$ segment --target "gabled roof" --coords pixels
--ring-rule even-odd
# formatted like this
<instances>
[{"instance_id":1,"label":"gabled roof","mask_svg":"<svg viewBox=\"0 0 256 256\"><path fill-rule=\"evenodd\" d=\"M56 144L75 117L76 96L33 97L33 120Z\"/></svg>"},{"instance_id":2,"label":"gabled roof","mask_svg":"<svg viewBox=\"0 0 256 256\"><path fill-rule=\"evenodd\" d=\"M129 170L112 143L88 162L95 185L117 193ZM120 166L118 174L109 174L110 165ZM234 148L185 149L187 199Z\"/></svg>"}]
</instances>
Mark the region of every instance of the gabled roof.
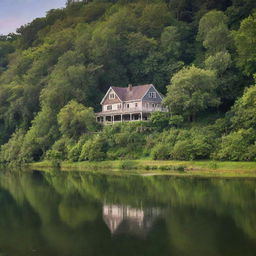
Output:
<instances>
[{"instance_id":1,"label":"gabled roof","mask_svg":"<svg viewBox=\"0 0 256 256\"><path fill-rule=\"evenodd\" d=\"M152 86L152 84L145 84L147 85L132 86L131 90L130 91L129 87L111 87L117 95L122 101L126 101L139 100L143 98L147 92Z\"/></svg>"},{"instance_id":2,"label":"gabled roof","mask_svg":"<svg viewBox=\"0 0 256 256\"><path fill-rule=\"evenodd\" d=\"M159 95L161 99L163 99L163 95L159 93L153 84L146 84L144 85L133 86L123 87L119 87L111 86L105 95L101 102L101 104L103 103L108 94L110 90L113 90L116 94L119 100L123 102L125 101L129 101L142 100L145 95L146 95L150 88L154 88L155 90Z\"/></svg>"}]
</instances>

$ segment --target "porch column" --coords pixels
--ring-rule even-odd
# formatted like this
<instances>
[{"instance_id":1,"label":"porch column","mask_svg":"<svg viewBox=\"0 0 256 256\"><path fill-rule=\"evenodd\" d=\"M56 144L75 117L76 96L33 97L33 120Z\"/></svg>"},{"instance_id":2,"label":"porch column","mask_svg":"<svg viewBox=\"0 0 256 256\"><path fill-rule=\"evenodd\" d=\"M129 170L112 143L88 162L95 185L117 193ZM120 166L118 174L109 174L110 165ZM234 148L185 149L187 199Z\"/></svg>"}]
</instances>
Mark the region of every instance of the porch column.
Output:
<instances>
[{"instance_id":1,"label":"porch column","mask_svg":"<svg viewBox=\"0 0 256 256\"><path fill-rule=\"evenodd\" d=\"M142 115L142 111L140 114L141 120L140 118L141 122L143 120Z\"/></svg>"},{"instance_id":2,"label":"porch column","mask_svg":"<svg viewBox=\"0 0 256 256\"><path fill-rule=\"evenodd\" d=\"M130 114L130 121L132 121L132 114Z\"/></svg>"},{"instance_id":3,"label":"porch column","mask_svg":"<svg viewBox=\"0 0 256 256\"><path fill-rule=\"evenodd\" d=\"M106 116L103 116L103 121L105 124L106 120Z\"/></svg>"},{"instance_id":4,"label":"porch column","mask_svg":"<svg viewBox=\"0 0 256 256\"><path fill-rule=\"evenodd\" d=\"M121 113L121 122L123 122L123 115Z\"/></svg>"}]
</instances>

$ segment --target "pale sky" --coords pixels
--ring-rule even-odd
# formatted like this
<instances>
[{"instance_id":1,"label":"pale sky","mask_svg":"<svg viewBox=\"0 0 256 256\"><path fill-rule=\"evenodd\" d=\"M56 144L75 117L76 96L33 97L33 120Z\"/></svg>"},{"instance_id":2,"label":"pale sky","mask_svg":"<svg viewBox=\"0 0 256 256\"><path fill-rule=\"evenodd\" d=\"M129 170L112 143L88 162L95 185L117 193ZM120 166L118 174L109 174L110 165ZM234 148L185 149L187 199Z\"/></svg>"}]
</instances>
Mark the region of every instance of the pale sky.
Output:
<instances>
[{"instance_id":1,"label":"pale sky","mask_svg":"<svg viewBox=\"0 0 256 256\"><path fill-rule=\"evenodd\" d=\"M15 32L20 26L30 22L37 17L41 17L45 16L46 12L51 9L64 7L67 0L0 0L0 34L7 34L11 32Z\"/></svg>"}]
</instances>

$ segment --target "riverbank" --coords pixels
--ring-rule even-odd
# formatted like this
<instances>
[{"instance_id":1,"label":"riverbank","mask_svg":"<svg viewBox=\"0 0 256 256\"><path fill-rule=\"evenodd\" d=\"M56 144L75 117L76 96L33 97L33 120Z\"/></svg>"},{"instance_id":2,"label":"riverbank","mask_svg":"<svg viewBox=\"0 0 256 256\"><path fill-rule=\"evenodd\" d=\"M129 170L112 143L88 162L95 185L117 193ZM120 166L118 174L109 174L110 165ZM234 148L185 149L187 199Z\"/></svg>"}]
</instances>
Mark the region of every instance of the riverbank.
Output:
<instances>
[{"instance_id":1,"label":"riverbank","mask_svg":"<svg viewBox=\"0 0 256 256\"><path fill-rule=\"evenodd\" d=\"M78 171L94 171L115 172L128 171L135 174L148 175L164 175L187 176L219 177L247 177L256 178L256 162L230 162L208 161L166 161L144 160L125 160L121 161L112 161L90 162L63 162L59 163L47 161L32 163L29 166L33 169L55 168L58 167L63 171L69 171L73 170Z\"/></svg>"}]
</instances>

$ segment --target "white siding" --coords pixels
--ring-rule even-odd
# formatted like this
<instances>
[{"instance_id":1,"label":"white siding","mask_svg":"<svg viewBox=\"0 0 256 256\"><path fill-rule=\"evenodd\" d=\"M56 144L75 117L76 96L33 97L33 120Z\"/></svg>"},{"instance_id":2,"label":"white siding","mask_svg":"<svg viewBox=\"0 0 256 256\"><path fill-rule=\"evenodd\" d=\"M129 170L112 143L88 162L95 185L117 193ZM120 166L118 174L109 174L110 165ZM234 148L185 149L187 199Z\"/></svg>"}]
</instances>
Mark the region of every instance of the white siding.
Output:
<instances>
[{"instance_id":1,"label":"white siding","mask_svg":"<svg viewBox=\"0 0 256 256\"><path fill-rule=\"evenodd\" d=\"M112 110L113 111L121 109L117 107L119 106L117 105L121 105L121 103L115 103L117 104L113 104L103 105L103 107L102 111L111 111ZM108 106L112 106L112 109L110 110L108 110Z\"/></svg>"},{"instance_id":2,"label":"white siding","mask_svg":"<svg viewBox=\"0 0 256 256\"><path fill-rule=\"evenodd\" d=\"M140 101L136 101L138 102L130 102L124 103L124 109L133 109L133 110L136 109L141 109L142 107L142 102ZM128 107L127 105L129 104L129 108ZM137 103L137 107L136 105Z\"/></svg>"}]
</instances>

